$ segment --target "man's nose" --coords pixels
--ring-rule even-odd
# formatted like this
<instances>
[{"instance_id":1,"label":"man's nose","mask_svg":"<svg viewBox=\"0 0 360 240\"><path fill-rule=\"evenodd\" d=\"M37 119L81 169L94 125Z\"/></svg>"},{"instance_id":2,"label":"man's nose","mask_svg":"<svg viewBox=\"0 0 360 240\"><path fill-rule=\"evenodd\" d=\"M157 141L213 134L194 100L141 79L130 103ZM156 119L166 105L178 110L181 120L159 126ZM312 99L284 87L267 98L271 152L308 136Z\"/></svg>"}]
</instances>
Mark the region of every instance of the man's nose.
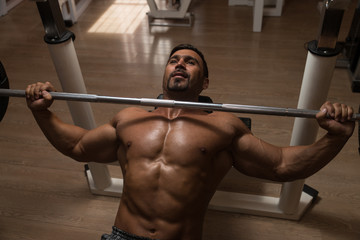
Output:
<instances>
[{"instance_id":1,"label":"man's nose","mask_svg":"<svg viewBox=\"0 0 360 240\"><path fill-rule=\"evenodd\" d=\"M186 64L185 66L185 61L182 57L177 63L176 67L174 68L180 68L185 69Z\"/></svg>"}]
</instances>

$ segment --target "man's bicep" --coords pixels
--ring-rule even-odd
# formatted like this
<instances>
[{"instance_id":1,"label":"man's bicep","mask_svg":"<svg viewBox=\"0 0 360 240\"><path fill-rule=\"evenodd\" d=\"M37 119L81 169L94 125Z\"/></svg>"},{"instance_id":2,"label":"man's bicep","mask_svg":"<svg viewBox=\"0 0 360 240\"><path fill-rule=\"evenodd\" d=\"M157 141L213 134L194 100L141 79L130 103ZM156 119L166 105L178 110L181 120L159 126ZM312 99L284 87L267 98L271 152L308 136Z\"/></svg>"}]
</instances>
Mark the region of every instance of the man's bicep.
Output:
<instances>
[{"instance_id":1,"label":"man's bicep","mask_svg":"<svg viewBox=\"0 0 360 240\"><path fill-rule=\"evenodd\" d=\"M281 148L277 147L266 142L256 137L250 133L247 133L240 137L234 142L233 151L233 156L234 160L233 165L236 169L245 174L253 177L262 178L273 180L277 180L277 168L281 165L282 157L282 152Z\"/></svg>"},{"instance_id":2,"label":"man's bicep","mask_svg":"<svg viewBox=\"0 0 360 240\"><path fill-rule=\"evenodd\" d=\"M80 139L78 143L74 149L74 158L77 160L87 162L100 162L102 163L113 162L117 160L118 141L116 133L116 129L110 124L106 124L94 129L89 131Z\"/></svg>"}]
</instances>

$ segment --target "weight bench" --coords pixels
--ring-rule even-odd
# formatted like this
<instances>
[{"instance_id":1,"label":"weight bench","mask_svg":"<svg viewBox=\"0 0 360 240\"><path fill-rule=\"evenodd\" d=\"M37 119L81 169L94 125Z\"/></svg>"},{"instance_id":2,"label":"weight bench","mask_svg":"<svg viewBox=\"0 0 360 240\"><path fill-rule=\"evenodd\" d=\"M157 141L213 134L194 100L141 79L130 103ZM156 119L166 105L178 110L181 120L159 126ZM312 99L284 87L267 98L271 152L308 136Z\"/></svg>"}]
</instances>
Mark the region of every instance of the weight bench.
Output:
<instances>
[{"instance_id":1,"label":"weight bench","mask_svg":"<svg viewBox=\"0 0 360 240\"><path fill-rule=\"evenodd\" d=\"M282 9L284 4L284 0L228 0L228 4L229 6L242 5L253 6L253 32L261 32L262 28L262 24L263 16L281 16L282 14ZM275 7L270 7L267 5L272 5Z\"/></svg>"},{"instance_id":2,"label":"weight bench","mask_svg":"<svg viewBox=\"0 0 360 240\"><path fill-rule=\"evenodd\" d=\"M76 23L78 19L88 6L90 4L91 0L81 0L77 1L73 0L59 0L59 3L61 10L63 18L67 26L71 26Z\"/></svg>"},{"instance_id":3,"label":"weight bench","mask_svg":"<svg viewBox=\"0 0 360 240\"><path fill-rule=\"evenodd\" d=\"M200 95L198 99L199 102L208 103L213 103L212 99L210 97L206 96ZM251 119L249 118L239 117L239 119L243 121L246 126L251 130ZM161 94L156 98L159 99L163 99L163 94ZM213 111L207 111L206 112L210 113Z\"/></svg>"},{"instance_id":4,"label":"weight bench","mask_svg":"<svg viewBox=\"0 0 360 240\"><path fill-rule=\"evenodd\" d=\"M156 0L147 0L150 10L150 12L147 12L149 27L152 26L181 26L190 27L192 24L192 19L193 15L189 12L187 12L188 9L191 2L191 0L180 0L180 5L178 9L169 9L165 10L158 7L155 1ZM160 22L156 20L171 20L173 21L171 23L165 22ZM180 23L172 20L185 20L186 22L184 23Z\"/></svg>"}]
</instances>

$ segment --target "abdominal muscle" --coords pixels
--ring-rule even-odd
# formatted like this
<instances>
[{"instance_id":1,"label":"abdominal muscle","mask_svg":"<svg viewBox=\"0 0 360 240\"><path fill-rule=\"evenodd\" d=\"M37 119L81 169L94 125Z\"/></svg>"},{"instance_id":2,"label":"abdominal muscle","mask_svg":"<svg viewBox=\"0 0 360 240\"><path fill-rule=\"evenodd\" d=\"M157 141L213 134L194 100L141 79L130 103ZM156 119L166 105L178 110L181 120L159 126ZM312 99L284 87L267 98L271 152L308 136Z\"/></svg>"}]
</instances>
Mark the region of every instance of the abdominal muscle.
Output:
<instances>
[{"instance_id":1,"label":"abdominal muscle","mask_svg":"<svg viewBox=\"0 0 360 240\"><path fill-rule=\"evenodd\" d=\"M202 229L201 227L209 196L213 194L204 192L204 187L203 179L189 175L186 171L168 166L159 161L151 163L148 167L148 172L138 171L138 167L135 168L136 172L131 171L131 166L129 166L128 171L124 179L125 185L116 224L119 228L141 236L145 236L160 239L181 239L180 235L188 233L194 236L201 234Z\"/></svg>"}]
</instances>

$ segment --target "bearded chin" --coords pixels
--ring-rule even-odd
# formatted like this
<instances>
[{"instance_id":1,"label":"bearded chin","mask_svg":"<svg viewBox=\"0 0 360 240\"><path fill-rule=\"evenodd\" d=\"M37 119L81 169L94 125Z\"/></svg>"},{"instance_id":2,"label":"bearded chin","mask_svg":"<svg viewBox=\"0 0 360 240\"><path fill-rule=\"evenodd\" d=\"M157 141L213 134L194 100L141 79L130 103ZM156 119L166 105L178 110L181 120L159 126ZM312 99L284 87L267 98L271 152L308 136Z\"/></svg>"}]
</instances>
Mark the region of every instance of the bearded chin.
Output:
<instances>
[{"instance_id":1,"label":"bearded chin","mask_svg":"<svg viewBox=\"0 0 360 240\"><path fill-rule=\"evenodd\" d=\"M169 77L167 83L167 90L170 91L174 91L179 92L186 91L188 89L189 85L189 81L185 82L187 83L185 84L181 81L177 81L176 78L172 84L171 81L171 77Z\"/></svg>"}]
</instances>

